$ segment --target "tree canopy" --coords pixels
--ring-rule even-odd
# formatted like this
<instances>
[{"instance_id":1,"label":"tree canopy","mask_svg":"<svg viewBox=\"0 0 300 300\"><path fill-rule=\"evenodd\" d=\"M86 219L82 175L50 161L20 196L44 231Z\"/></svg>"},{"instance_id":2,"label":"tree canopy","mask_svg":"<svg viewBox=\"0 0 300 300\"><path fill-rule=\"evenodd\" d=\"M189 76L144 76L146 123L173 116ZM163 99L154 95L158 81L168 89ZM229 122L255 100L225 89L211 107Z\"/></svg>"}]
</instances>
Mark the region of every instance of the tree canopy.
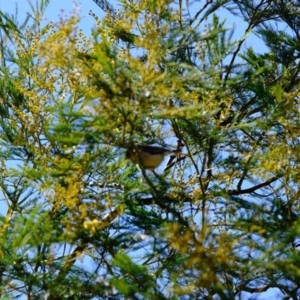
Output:
<instances>
[{"instance_id":1,"label":"tree canopy","mask_svg":"<svg viewBox=\"0 0 300 300\"><path fill-rule=\"evenodd\" d=\"M1 207L5 206L0 216L0 299L15 299L22 295L30 299L242 299L257 296L274 288L272 296L279 299L300 299L299 215L300 201L300 107L299 103L300 73L300 1L240 0L195 1L125 0L115 3L105 0L94 0L100 9L89 13L95 24L89 36L79 28L81 16L74 13L55 22L40 22L50 1L40 0L37 5L31 5L32 12L24 22L0 11L0 163ZM136 143L174 148L178 142L184 145L181 156L171 158L166 170L159 168L156 173L138 169L124 155L127 148ZM243 35L237 37L233 29L228 29L222 15L225 10L235 19L247 25ZM250 35L256 35L263 46L260 50L246 45Z\"/></svg>"}]
</instances>

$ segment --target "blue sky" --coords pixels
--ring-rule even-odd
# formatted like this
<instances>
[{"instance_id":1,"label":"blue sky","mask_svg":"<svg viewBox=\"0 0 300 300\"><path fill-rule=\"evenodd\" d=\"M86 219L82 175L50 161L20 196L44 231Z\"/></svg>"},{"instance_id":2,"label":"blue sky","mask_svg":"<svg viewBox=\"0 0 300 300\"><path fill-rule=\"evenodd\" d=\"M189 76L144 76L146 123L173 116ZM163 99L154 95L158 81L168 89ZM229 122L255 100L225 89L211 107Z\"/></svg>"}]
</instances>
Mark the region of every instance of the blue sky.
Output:
<instances>
[{"instance_id":1,"label":"blue sky","mask_svg":"<svg viewBox=\"0 0 300 300\"><path fill-rule=\"evenodd\" d=\"M83 6L81 2L70 0L64 0L60 1L56 0L52 0L48 6L46 10L45 21L57 21L62 13L62 10L65 14L69 15L72 10L80 8L81 10L80 16L83 16L81 23L82 28L87 32L91 29L94 23L94 19L88 15L90 10L97 12L101 12L100 8L95 4L93 0L86 0ZM30 5L29 5L27 0L0 0L0 9L4 12L8 12L10 15L15 13L17 7L18 9L18 20L24 20L28 12L31 13ZM34 0L33 3L37 3Z\"/></svg>"},{"instance_id":2,"label":"blue sky","mask_svg":"<svg viewBox=\"0 0 300 300\"><path fill-rule=\"evenodd\" d=\"M99 7L95 4L93 0L86 0L79 2L75 5L73 0L64 0L60 1L56 0L51 0L45 15L45 22L57 21L62 13L63 13L69 16L72 10L80 8L81 10L80 14L82 18L80 26L87 35L90 33L94 23L94 19L89 14L90 9L99 16L103 13ZM31 12L29 4L26 0L0 0L0 8L2 12L7 12L11 15L15 13L16 7L18 7L18 20L24 20L28 12ZM225 19L227 28L235 28L234 40L243 36L247 25L239 18L235 17L227 11L221 9L218 13L220 17L220 20ZM257 51L262 52L266 49L260 40L251 33L247 38L246 42L244 46L253 46ZM244 300L251 299L273 299L277 298L278 294L278 290L274 289L273 294L270 290L266 293L260 294L260 297L257 298L256 295L244 294L243 298ZM4 201L0 201L0 210L1 214L5 214L6 208ZM111 1L114 6L117 7L116 1ZM0 198L2 198L1 191L0 193Z\"/></svg>"},{"instance_id":3,"label":"blue sky","mask_svg":"<svg viewBox=\"0 0 300 300\"><path fill-rule=\"evenodd\" d=\"M68 15L72 10L79 6L81 9L81 16L83 16L81 23L82 29L88 34L94 23L94 19L88 15L90 10L101 16L102 12L101 9L95 4L93 0L86 0L81 2L72 0L64 0L60 1L56 0L52 0L47 8L45 17L45 21L53 21L58 20L59 16L62 12L62 10ZM0 0L0 8L1 10L10 14L14 14L17 6L18 8L18 18L21 22L25 18L27 13L30 12L30 7L27 0ZM235 28L235 32L234 37L238 38L244 35L247 24L240 18L235 17L230 13L227 10L221 9L217 12L222 19L226 19L226 24L228 28ZM247 39L246 44L248 46L252 46L260 50L263 43L256 37L251 33ZM116 0L108 1L113 4L115 8L118 8L118 4ZM36 0L31 1L35 2Z\"/></svg>"}]
</instances>

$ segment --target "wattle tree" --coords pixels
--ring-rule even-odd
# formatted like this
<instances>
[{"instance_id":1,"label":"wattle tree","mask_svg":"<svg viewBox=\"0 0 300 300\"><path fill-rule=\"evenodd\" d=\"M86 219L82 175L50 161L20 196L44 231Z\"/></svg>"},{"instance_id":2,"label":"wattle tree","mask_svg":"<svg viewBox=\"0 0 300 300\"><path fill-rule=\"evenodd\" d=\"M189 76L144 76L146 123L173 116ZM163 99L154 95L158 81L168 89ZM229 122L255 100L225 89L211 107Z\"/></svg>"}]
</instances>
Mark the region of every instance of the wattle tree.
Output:
<instances>
[{"instance_id":1,"label":"wattle tree","mask_svg":"<svg viewBox=\"0 0 300 300\"><path fill-rule=\"evenodd\" d=\"M88 36L80 28L81 15L72 14L55 22L40 22L50 0L31 5L31 17L22 22L0 11L0 180L2 200L0 222L0 299L15 299L21 296L32 299L248 299L264 295L270 299L298 299L300 295L299 233L300 157L299 91L300 85L300 1L171 1L149 0L95 1L99 10L89 12L95 26ZM180 145L181 153L169 156L155 172L139 168L125 157L126 150L136 144L153 145L174 149ZM227 26L223 11L247 26L241 37ZM246 43L254 36L261 43L259 47Z\"/></svg>"}]
</instances>

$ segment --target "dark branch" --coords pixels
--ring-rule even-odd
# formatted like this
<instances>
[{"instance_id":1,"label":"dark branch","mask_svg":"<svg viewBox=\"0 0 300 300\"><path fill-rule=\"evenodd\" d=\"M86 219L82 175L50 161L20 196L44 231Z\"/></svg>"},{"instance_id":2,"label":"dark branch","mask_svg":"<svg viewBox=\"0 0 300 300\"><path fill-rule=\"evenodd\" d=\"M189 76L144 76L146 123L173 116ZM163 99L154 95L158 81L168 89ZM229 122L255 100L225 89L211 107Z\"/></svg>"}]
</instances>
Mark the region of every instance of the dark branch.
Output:
<instances>
[{"instance_id":1,"label":"dark branch","mask_svg":"<svg viewBox=\"0 0 300 300\"><path fill-rule=\"evenodd\" d=\"M165 196L163 200L164 203L176 203L181 202L179 203L186 202L192 202L193 200L193 199L187 196L186 198L182 199L174 199L167 196ZM148 197L146 198L141 198L137 200L137 205L150 205L157 204L157 202L155 198L153 197ZM161 205L161 200L160 203Z\"/></svg>"},{"instance_id":2,"label":"dark branch","mask_svg":"<svg viewBox=\"0 0 300 300\"><path fill-rule=\"evenodd\" d=\"M246 284L243 284L239 286L238 285L237 289L239 292L244 291L251 293L251 294L256 293L260 293L265 292L269 289L272 288L276 288L280 289L282 293L284 293L288 294L289 290L288 292L287 287L281 284L269 284L265 286L253 288L251 287L247 287Z\"/></svg>"},{"instance_id":3,"label":"dark branch","mask_svg":"<svg viewBox=\"0 0 300 300\"><path fill-rule=\"evenodd\" d=\"M279 176L274 176L276 177L271 178L268 180L262 183L247 189L239 190L228 190L228 194L230 195L234 195L249 194L254 192L259 189L267 186L274 182L280 178Z\"/></svg>"}]
</instances>

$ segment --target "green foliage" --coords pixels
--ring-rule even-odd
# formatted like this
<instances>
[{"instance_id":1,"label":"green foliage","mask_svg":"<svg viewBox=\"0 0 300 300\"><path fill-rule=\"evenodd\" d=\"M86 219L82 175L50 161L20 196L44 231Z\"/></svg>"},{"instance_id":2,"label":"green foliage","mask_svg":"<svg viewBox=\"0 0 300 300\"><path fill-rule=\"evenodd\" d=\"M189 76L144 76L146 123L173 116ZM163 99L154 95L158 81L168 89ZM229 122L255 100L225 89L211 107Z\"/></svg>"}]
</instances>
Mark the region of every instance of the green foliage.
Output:
<instances>
[{"instance_id":1,"label":"green foliage","mask_svg":"<svg viewBox=\"0 0 300 300\"><path fill-rule=\"evenodd\" d=\"M31 13L22 25L18 25L16 16L10 17L0 11L0 139L1 197L5 205L0 218L0 299L13 299L23 294L29 299L230 299L247 298L247 293L262 293L276 287L283 297L297 300L299 275L299 161L300 112L299 99L299 14L297 1L266 1L258 3L243 1L172 2L168 1L121 1L119 11L107 0L95 1L106 15L100 20L96 11L89 14L96 22L92 33L86 37L79 28L81 16L61 17L60 22L41 25L40 18L51 1L39 1L34 5L30 3ZM134 143L155 144L175 147L176 139L184 144L183 153L171 161L165 171L159 169L153 174L137 168L125 159L125 150ZM222 9L226 9L247 24L245 34L237 37L222 18ZM252 33L261 39L261 49L245 46ZM284 26L285 31L278 30L276 25Z\"/></svg>"}]
</instances>

